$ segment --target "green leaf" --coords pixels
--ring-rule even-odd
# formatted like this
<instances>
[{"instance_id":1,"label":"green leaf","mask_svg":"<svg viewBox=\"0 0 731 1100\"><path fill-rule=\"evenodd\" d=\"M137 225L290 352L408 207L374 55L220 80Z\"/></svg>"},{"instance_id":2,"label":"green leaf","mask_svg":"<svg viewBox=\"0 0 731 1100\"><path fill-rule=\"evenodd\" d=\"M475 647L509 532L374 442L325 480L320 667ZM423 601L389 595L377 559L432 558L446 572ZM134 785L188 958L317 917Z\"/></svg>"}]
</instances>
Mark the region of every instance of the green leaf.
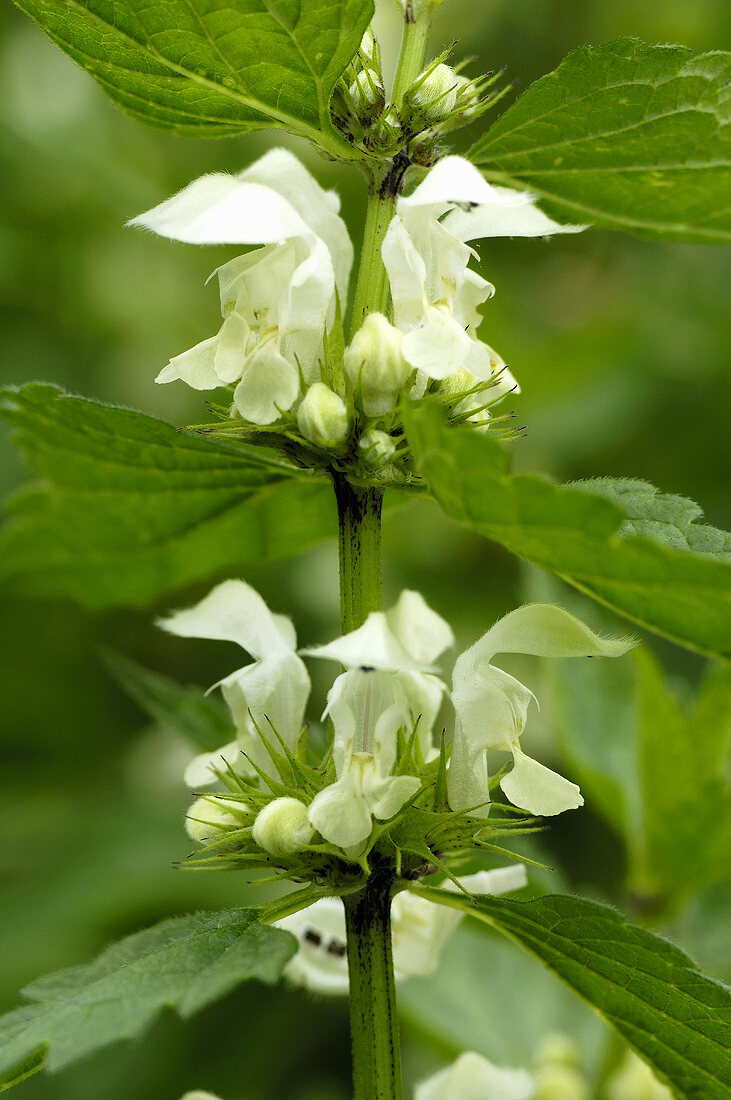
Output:
<instances>
[{"instance_id":1,"label":"green leaf","mask_svg":"<svg viewBox=\"0 0 731 1100\"><path fill-rule=\"evenodd\" d=\"M227 994L243 981L254 979L270 984L276 982L297 948L296 939L284 931L257 923L255 909L239 909L225 912L198 914L169 920L127 938L108 948L91 964L60 971L33 982L22 992L31 1003L0 1019L0 1086L8 1087L43 1065L53 1073L112 1043L140 1035L164 1008L174 1007L184 1019Z\"/></svg>"},{"instance_id":2,"label":"green leaf","mask_svg":"<svg viewBox=\"0 0 731 1100\"><path fill-rule=\"evenodd\" d=\"M664 902L683 900L695 891L725 880L731 873L731 802L728 795L728 752L731 733L731 668L713 669L706 678L694 703L684 710L667 685L659 665L646 650L636 650L618 662L547 661L552 731L574 775L595 807L624 840L630 857L630 887L635 896Z\"/></svg>"},{"instance_id":3,"label":"green leaf","mask_svg":"<svg viewBox=\"0 0 731 1100\"><path fill-rule=\"evenodd\" d=\"M582 47L571 53L556 70L535 82L474 146L470 155L492 181L533 191L559 219L625 230L643 235L709 242L731 241L731 207L727 199L731 183L731 96L729 92L731 53L715 52L694 56L679 46L647 46L635 39L621 39L596 48Z\"/></svg>"},{"instance_id":4,"label":"green leaf","mask_svg":"<svg viewBox=\"0 0 731 1100\"><path fill-rule=\"evenodd\" d=\"M569 896L552 895L526 902L480 897L473 908L467 899L433 889L422 889L417 892L433 901L461 908L495 928L536 957L596 1010L618 1033L646 1059L654 1070L683 1100L725 1100L731 1088L731 989L702 975L682 951L661 938L625 922L619 913L605 906ZM485 973L485 990L489 992L489 973Z\"/></svg>"},{"instance_id":5,"label":"green leaf","mask_svg":"<svg viewBox=\"0 0 731 1100\"><path fill-rule=\"evenodd\" d=\"M339 157L353 158L352 147L336 132L329 118L329 102L334 86L354 56L373 13L373 0L216 0L168 0L164 3L132 0L14 0L20 8L101 84L107 93L138 120L191 136L216 138L275 125L309 137Z\"/></svg>"},{"instance_id":6,"label":"green leaf","mask_svg":"<svg viewBox=\"0 0 731 1100\"><path fill-rule=\"evenodd\" d=\"M307 477L286 463L268 459L261 449L234 446L186 434L150 416L63 394L55 386L35 384L0 392L0 414L16 428L16 440L40 481L17 494L9 506L11 519L0 536L0 584L16 593L71 597L90 607L140 605L187 584L241 569L246 563L287 557L336 531L333 491L325 481Z\"/></svg>"},{"instance_id":7,"label":"green leaf","mask_svg":"<svg viewBox=\"0 0 731 1100\"><path fill-rule=\"evenodd\" d=\"M208 694L199 686L183 686L171 679L154 672L125 657L114 653L106 653L105 662L120 685L139 706L163 729L170 729L188 738L202 751L209 752L234 739L235 731L227 707L216 695Z\"/></svg>"},{"instance_id":8,"label":"green leaf","mask_svg":"<svg viewBox=\"0 0 731 1100\"><path fill-rule=\"evenodd\" d=\"M713 656L731 656L731 560L728 535L691 522L690 516L699 514L693 504L659 493L646 483L625 481L581 483L560 487L537 475L509 475L505 452L490 438L466 428L450 428L438 407L426 403L418 409L404 404L403 415L416 465L438 502L450 516L500 544L519 556L550 571L635 622L682 644Z\"/></svg>"}]
</instances>

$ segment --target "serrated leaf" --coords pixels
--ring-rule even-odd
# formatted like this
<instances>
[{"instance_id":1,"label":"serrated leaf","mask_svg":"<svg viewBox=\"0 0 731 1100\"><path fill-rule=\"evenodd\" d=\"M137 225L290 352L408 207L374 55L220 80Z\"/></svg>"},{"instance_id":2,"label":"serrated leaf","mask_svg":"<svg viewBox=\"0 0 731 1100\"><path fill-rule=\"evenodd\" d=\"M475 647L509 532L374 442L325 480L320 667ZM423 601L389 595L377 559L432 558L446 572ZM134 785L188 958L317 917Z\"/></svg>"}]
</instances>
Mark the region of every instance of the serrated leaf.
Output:
<instances>
[{"instance_id":1,"label":"serrated leaf","mask_svg":"<svg viewBox=\"0 0 731 1100\"><path fill-rule=\"evenodd\" d=\"M352 157L352 147L336 132L329 118L329 101L335 84L354 56L373 13L373 0L244 0L168 0L164 3L132 0L14 0L66 52L98 81L108 94L139 120L191 136L218 137L274 126L306 136L340 157Z\"/></svg>"},{"instance_id":2,"label":"serrated leaf","mask_svg":"<svg viewBox=\"0 0 731 1100\"><path fill-rule=\"evenodd\" d=\"M473 908L460 896L425 888L418 892L432 901L461 908L496 929L535 956L598 1012L651 1066L682 1100L725 1100L731 1088L731 989L701 974L685 954L667 941L625 921L619 913L605 906L569 896L551 895L527 902L481 897ZM485 990L489 992L489 974L485 973Z\"/></svg>"},{"instance_id":3,"label":"serrated leaf","mask_svg":"<svg viewBox=\"0 0 731 1100\"><path fill-rule=\"evenodd\" d=\"M64 394L55 386L31 384L19 389L0 390L0 413L15 429L15 439L40 482L22 490L9 503L10 520L0 536L0 584L16 593L49 596L69 596L90 607L140 605L184 585L243 568L247 563L286 557L335 532L336 520L331 488L325 481L303 478L286 463L267 465L266 453L254 448L236 447L186 434L151 416Z\"/></svg>"},{"instance_id":4,"label":"serrated leaf","mask_svg":"<svg viewBox=\"0 0 731 1100\"><path fill-rule=\"evenodd\" d=\"M515 554L558 575L582 591L643 626L687 647L719 657L731 657L731 559L727 550L728 536L700 526L697 538L689 517L694 506L687 502L681 510L677 497L667 497L641 482L589 482L560 487L538 475L509 475L505 452L491 438L464 428L449 428L439 408L426 404L419 408L403 405L403 414L415 463L437 500L450 516L502 545ZM720 547L717 552L706 552L711 545Z\"/></svg>"},{"instance_id":5,"label":"serrated leaf","mask_svg":"<svg viewBox=\"0 0 731 1100\"><path fill-rule=\"evenodd\" d=\"M201 914L171 919L127 938L108 948L91 964L57 972L35 981L22 992L31 1003L0 1019L0 1082L7 1088L43 1065L53 1073L112 1043L137 1036L149 1027L163 1008L175 1008L184 1019L227 994L243 981L254 979L270 984L276 982L298 946L295 938L284 931L257 923L255 910L239 909L226 912Z\"/></svg>"},{"instance_id":6,"label":"serrated leaf","mask_svg":"<svg viewBox=\"0 0 731 1100\"><path fill-rule=\"evenodd\" d=\"M146 668L134 661L115 653L105 653L105 662L118 683L129 695L160 727L173 730L186 737L203 752L214 751L235 738L235 731L228 709L218 695L206 694L203 688L191 685L181 685L169 678Z\"/></svg>"},{"instance_id":7,"label":"serrated leaf","mask_svg":"<svg viewBox=\"0 0 731 1100\"><path fill-rule=\"evenodd\" d=\"M731 241L731 207L727 199L731 185L731 53L715 52L696 56L679 46L647 46L637 40L624 38L595 48L581 47L570 54L555 71L536 81L475 145L470 155L492 181L533 191L558 218L653 236L709 242Z\"/></svg>"}]
</instances>

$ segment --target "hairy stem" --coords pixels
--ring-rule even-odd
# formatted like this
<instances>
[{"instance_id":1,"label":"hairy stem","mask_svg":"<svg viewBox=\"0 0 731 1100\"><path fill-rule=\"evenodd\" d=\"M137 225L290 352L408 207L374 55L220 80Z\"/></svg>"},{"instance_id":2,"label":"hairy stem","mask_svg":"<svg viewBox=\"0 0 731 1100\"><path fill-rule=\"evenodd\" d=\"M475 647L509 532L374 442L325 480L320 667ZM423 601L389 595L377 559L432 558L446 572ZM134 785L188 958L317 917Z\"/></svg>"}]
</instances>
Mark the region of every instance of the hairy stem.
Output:
<instances>
[{"instance_id":1,"label":"hairy stem","mask_svg":"<svg viewBox=\"0 0 731 1100\"><path fill-rule=\"evenodd\" d=\"M347 933L353 1063L354 1100L401 1100L400 1049L391 943L390 913L392 894L392 877L373 871L363 891L344 897Z\"/></svg>"},{"instance_id":2,"label":"hairy stem","mask_svg":"<svg viewBox=\"0 0 731 1100\"><path fill-rule=\"evenodd\" d=\"M335 488L339 518L339 554L341 613L342 631L346 633L358 628L372 611L380 610L382 603L381 528L382 494L380 490L360 488L352 485L344 478L335 478Z\"/></svg>"}]
</instances>

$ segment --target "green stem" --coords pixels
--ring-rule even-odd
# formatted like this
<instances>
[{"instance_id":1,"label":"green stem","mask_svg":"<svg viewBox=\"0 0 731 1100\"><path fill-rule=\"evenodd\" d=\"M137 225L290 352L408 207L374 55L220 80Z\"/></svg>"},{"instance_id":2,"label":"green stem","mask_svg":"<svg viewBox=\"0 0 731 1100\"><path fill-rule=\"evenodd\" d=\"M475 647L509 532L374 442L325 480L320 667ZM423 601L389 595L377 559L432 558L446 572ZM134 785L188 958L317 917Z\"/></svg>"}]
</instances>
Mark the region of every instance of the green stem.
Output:
<instances>
[{"instance_id":1,"label":"green stem","mask_svg":"<svg viewBox=\"0 0 731 1100\"><path fill-rule=\"evenodd\" d=\"M423 70L431 21L429 15L418 10L414 11L407 6L400 52L391 100L393 106L398 110L401 106L406 92Z\"/></svg>"},{"instance_id":2,"label":"green stem","mask_svg":"<svg viewBox=\"0 0 731 1100\"><path fill-rule=\"evenodd\" d=\"M398 187L394 190L388 175L373 178L370 187L358 277L355 294L351 324L351 338L360 327L369 312L387 312L389 293L387 277L381 254L381 248L387 229L394 214Z\"/></svg>"},{"instance_id":3,"label":"green stem","mask_svg":"<svg viewBox=\"0 0 731 1100\"><path fill-rule=\"evenodd\" d=\"M339 544L341 619L343 634L357 629L372 611L380 610L382 603L381 532L381 516L382 494L380 490L353 486L345 478L335 477L335 489L339 518Z\"/></svg>"},{"instance_id":4,"label":"green stem","mask_svg":"<svg viewBox=\"0 0 731 1100\"><path fill-rule=\"evenodd\" d=\"M390 915L392 895L392 877L373 871L363 891L343 897L347 934L353 1064L354 1100L401 1100L400 1050L391 941Z\"/></svg>"}]
</instances>

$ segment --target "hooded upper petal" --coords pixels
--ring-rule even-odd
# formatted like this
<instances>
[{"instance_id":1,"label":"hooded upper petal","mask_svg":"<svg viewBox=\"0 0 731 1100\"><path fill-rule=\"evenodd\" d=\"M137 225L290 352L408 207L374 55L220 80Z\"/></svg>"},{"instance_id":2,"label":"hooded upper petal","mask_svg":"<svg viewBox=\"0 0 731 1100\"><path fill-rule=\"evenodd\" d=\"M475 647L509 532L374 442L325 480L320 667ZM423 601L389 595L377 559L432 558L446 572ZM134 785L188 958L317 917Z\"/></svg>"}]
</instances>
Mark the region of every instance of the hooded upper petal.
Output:
<instances>
[{"instance_id":1,"label":"hooded upper petal","mask_svg":"<svg viewBox=\"0 0 731 1100\"><path fill-rule=\"evenodd\" d=\"M245 181L224 173L213 173L195 180L175 195L148 211L130 220L127 225L144 227L166 238L194 244L269 244L280 243L296 236L312 237L313 233L292 205L274 189L261 183Z\"/></svg>"},{"instance_id":2,"label":"hooded upper petal","mask_svg":"<svg viewBox=\"0 0 731 1100\"><path fill-rule=\"evenodd\" d=\"M395 605L385 613L388 626L404 648L408 651L415 660L424 664L432 664L448 648L454 644L454 634L449 624L437 613L430 608L419 592L405 588L401 593Z\"/></svg>"},{"instance_id":3,"label":"hooded upper petal","mask_svg":"<svg viewBox=\"0 0 731 1100\"><path fill-rule=\"evenodd\" d=\"M302 219L326 245L332 257L339 296L344 308L347 298L348 281L353 259L353 247L345 224L339 215L340 201L336 192L324 190L312 175L293 154L281 147L270 151L251 166L240 173L238 178L244 181L264 184L272 188L285 198L299 214Z\"/></svg>"},{"instance_id":4,"label":"hooded upper petal","mask_svg":"<svg viewBox=\"0 0 731 1100\"><path fill-rule=\"evenodd\" d=\"M403 669L425 669L425 664L412 656L391 630L385 612L372 612L361 627L322 646L303 649L302 653L309 656L337 661L351 669L361 668L388 671L397 671Z\"/></svg>"},{"instance_id":5,"label":"hooded upper petal","mask_svg":"<svg viewBox=\"0 0 731 1100\"><path fill-rule=\"evenodd\" d=\"M483 237L518 236L546 236L556 233L581 231L585 226L562 225L547 217L535 204L537 200L529 193L489 184L477 168L466 159L458 156L448 156L438 162L411 195L399 199L399 210L407 211L416 208L431 207L437 217L449 210L442 226L462 242Z\"/></svg>"},{"instance_id":6,"label":"hooded upper petal","mask_svg":"<svg viewBox=\"0 0 731 1100\"><path fill-rule=\"evenodd\" d=\"M285 616L272 614L262 598L251 586L240 580L228 580L217 585L206 597L193 607L176 612L157 622L163 629L178 636L235 642L258 660L276 653L294 653L297 638L290 619Z\"/></svg>"},{"instance_id":7,"label":"hooded upper petal","mask_svg":"<svg viewBox=\"0 0 731 1100\"><path fill-rule=\"evenodd\" d=\"M597 634L575 617L555 605L536 603L522 606L504 616L493 625L473 647L463 655L464 661L476 666L500 653L520 653L544 657L583 657L590 656L619 657L637 644L632 638L608 638Z\"/></svg>"}]
</instances>

